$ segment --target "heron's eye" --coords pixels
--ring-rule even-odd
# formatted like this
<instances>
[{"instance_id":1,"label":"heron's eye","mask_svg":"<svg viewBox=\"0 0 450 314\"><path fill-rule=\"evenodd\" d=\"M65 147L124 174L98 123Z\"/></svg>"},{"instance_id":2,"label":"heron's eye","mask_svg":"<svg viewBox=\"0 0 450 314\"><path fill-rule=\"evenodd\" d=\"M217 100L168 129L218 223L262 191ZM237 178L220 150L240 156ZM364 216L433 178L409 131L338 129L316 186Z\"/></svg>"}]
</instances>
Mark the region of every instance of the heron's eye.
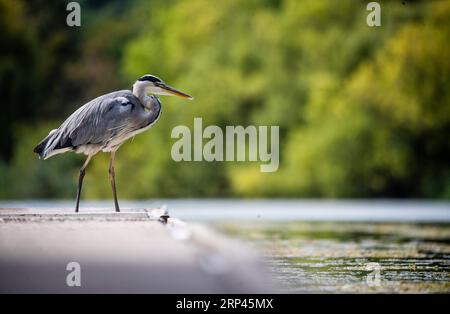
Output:
<instances>
[{"instance_id":1,"label":"heron's eye","mask_svg":"<svg viewBox=\"0 0 450 314\"><path fill-rule=\"evenodd\" d=\"M132 112L133 109L134 111L134 104L130 102L123 102L122 101L121 106L124 107L130 106Z\"/></svg>"}]
</instances>

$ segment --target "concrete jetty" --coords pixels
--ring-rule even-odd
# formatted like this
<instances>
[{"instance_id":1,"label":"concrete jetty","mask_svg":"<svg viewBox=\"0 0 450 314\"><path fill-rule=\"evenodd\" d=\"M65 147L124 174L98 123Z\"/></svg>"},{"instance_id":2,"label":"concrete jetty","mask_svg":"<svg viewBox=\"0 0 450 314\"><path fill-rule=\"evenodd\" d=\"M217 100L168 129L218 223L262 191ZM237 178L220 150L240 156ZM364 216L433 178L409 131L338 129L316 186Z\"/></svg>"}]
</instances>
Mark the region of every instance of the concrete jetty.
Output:
<instances>
[{"instance_id":1,"label":"concrete jetty","mask_svg":"<svg viewBox=\"0 0 450 314\"><path fill-rule=\"evenodd\" d=\"M55 209L14 209L0 209L0 293L255 293L270 292L268 277L260 264L259 259L242 244L229 239L202 225L188 224L170 216L165 209L141 209L125 210L117 214L111 210L89 209L81 209L80 213L74 213L72 209L63 210Z\"/></svg>"}]
</instances>

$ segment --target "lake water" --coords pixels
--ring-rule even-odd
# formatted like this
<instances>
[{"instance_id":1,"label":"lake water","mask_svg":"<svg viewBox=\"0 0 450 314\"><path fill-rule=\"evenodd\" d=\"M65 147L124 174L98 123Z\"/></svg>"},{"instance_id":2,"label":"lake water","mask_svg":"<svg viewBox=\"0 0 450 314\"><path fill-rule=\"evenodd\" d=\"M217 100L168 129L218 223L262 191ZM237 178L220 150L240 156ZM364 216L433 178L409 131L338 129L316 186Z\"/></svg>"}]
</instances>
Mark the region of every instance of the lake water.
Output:
<instances>
[{"instance_id":1,"label":"lake water","mask_svg":"<svg viewBox=\"0 0 450 314\"><path fill-rule=\"evenodd\" d=\"M422 222L450 222L450 202L412 201L396 201L392 200L370 201L359 201L355 200L339 201L317 200L237 200L215 199L178 199L176 200L154 200L120 201L121 208L148 208L166 206L172 216L188 221L194 221L209 222L229 220L250 220L291 221L296 220L307 221L337 221ZM27 201L0 201L0 208L56 208L73 209L75 204L74 200L55 201L51 200L29 200ZM114 211L112 201L81 201L81 212L85 208L94 208Z\"/></svg>"},{"instance_id":2,"label":"lake water","mask_svg":"<svg viewBox=\"0 0 450 314\"><path fill-rule=\"evenodd\" d=\"M274 279L277 289L282 292L357 293L387 292L402 293L450 293L450 202L400 201L371 201L259 200L149 200L145 201L121 201L122 208L143 208L167 206L171 216L188 221L206 224L253 247L263 258ZM73 208L74 201L32 201L0 201L0 208ZM80 208L101 208L112 211L112 201L83 201Z\"/></svg>"}]
</instances>

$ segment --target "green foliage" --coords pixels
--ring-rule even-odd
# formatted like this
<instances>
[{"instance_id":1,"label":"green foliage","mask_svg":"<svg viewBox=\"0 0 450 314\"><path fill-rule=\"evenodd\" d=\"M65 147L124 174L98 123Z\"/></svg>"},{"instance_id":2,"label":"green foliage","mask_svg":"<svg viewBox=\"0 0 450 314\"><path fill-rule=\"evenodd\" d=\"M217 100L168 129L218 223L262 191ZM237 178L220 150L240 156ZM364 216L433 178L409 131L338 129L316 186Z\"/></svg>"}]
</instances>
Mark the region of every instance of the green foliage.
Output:
<instances>
[{"instance_id":1,"label":"green foliage","mask_svg":"<svg viewBox=\"0 0 450 314\"><path fill-rule=\"evenodd\" d=\"M45 161L39 160L32 150L39 141L48 134L48 130L54 129L56 123L50 124L44 124L38 127L24 127L16 129L14 159L2 173L0 181L0 197L5 198L48 198L57 196L65 198L72 198L75 194L76 183L74 179L77 173L77 168L82 160L81 156L69 155L62 158L51 158Z\"/></svg>"},{"instance_id":2,"label":"green foliage","mask_svg":"<svg viewBox=\"0 0 450 314\"><path fill-rule=\"evenodd\" d=\"M369 28L366 24L366 1L269 0L175 1L134 1L125 7L119 2L87 6L85 25L77 40L77 56L64 63L64 76L72 96L64 111L66 115L84 101L113 89L125 88L145 72L161 76L166 82L195 96L193 103L163 96L163 114L158 123L149 131L122 146L117 155L117 178L120 198L172 197L422 197L450 198L450 95L450 44L450 1L382 1L382 27ZM192 127L194 117L202 117L204 125L280 125L280 170L275 173L260 173L258 164L246 163L173 162L170 152L174 140L170 138L172 128L181 124ZM12 160L0 162L1 197L70 197L74 193L77 168L81 162L80 156L58 156L42 163L31 156L32 148L49 129L46 114L39 115L38 129L22 128L24 119L16 119L8 127L17 139ZM86 197L110 198L107 170L108 155L95 157L86 175ZM50 95L51 103L62 98ZM6 34L14 34L13 24ZM21 19L22 10L14 14Z\"/></svg>"}]
</instances>

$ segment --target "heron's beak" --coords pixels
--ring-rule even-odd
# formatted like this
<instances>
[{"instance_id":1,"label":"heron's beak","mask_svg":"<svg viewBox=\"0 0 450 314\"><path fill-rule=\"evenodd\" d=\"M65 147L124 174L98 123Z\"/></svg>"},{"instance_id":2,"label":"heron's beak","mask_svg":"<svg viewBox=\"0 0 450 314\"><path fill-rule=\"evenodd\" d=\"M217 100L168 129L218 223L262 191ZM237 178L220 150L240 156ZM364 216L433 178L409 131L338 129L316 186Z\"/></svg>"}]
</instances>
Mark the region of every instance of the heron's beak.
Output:
<instances>
[{"instance_id":1,"label":"heron's beak","mask_svg":"<svg viewBox=\"0 0 450 314\"><path fill-rule=\"evenodd\" d=\"M172 96L176 96L187 99L192 100L193 100L193 97L178 90L166 84L162 83L161 83L157 85L159 87L160 91L157 92L158 94L163 95Z\"/></svg>"}]
</instances>

